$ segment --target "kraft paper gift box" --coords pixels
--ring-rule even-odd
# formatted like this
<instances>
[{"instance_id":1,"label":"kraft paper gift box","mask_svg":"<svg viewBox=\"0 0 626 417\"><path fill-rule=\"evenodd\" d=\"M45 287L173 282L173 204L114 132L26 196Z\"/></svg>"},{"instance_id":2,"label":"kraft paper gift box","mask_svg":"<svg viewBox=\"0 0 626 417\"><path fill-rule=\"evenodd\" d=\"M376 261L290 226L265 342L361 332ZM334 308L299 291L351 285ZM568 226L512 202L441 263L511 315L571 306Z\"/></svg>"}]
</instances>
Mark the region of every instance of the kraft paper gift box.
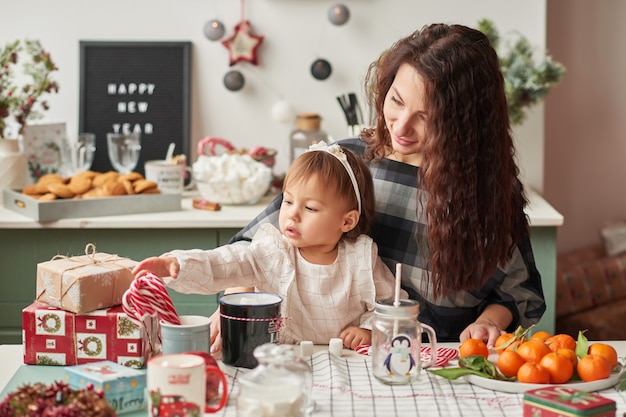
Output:
<instances>
[{"instance_id":1,"label":"kraft paper gift box","mask_svg":"<svg viewBox=\"0 0 626 417\"><path fill-rule=\"evenodd\" d=\"M524 405L523 414L524 417L547 417L570 416L599 417L614 417L616 414L616 403L612 400L597 394L578 390L560 385L562 386L548 386L542 388L526 391L523 398Z\"/></svg>"},{"instance_id":2,"label":"kraft paper gift box","mask_svg":"<svg viewBox=\"0 0 626 417\"><path fill-rule=\"evenodd\" d=\"M149 358L159 353L161 349L157 316L144 316L142 325L135 324L124 312L121 305L80 315L60 309L36 301L22 311L22 319L24 354L24 363L38 365L73 365L108 360L133 368L142 368Z\"/></svg>"},{"instance_id":3,"label":"kraft paper gift box","mask_svg":"<svg viewBox=\"0 0 626 417\"><path fill-rule=\"evenodd\" d=\"M78 389L86 388L89 383L93 385L94 390L103 392L105 401L119 414L145 409L147 404L145 393L147 371L129 368L111 361L100 361L91 363L66 367L64 378L71 388Z\"/></svg>"},{"instance_id":4,"label":"kraft paper gift box","mask_svg":"<svg viewBox=\"0 0 626 417\"><path fill-rule=\"evenodd\" d=\"M50 261L39 263L37 269L36 300L67 311L81 314L122 304L122 297L134 278L131 270L138 263L130 259L104 253L95 253L95 246L89 244L86 249L86 256L58 257Z\"/></svg>"}]
</instances>

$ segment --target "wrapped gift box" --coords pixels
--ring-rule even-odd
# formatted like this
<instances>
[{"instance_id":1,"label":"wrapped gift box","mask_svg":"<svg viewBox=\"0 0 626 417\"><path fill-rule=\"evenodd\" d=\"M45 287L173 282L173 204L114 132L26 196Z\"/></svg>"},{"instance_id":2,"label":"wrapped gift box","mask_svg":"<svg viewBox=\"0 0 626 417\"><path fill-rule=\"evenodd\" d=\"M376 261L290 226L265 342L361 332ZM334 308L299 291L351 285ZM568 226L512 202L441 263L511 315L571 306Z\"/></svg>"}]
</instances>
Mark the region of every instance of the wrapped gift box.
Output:
<instances>
[{"instance_id":1,"label":"wrapped gift box","mask_svg":"<svg viewBox=\"0 0 626 417\"><path fill-rule=\"evenodd\" d=\"M133 279L132 269L138 263L133 260L105 253L95 253L95 246L88 245L84 256L62 257L37 264L37 275L36 300L61 309L81 314L122 304L122 295L129 287Z\"/></svg>"},{"instance_id":2,"label":"wrapped gift box","mask_svg":"<svg viewBox=\"0 0 626 417\"><path fill-rule=\"evenodd\" d=\"M131 321L120 306L99 310L83 315L79 315L38 302L34 303L22 310L22 319L24 354L24 363L40 365L73 365L108 360L133 368L141 368L150 357L160 352L158 321L156 317L145 316L141 328Z\"/></svg>"},{"instance_id":3,"label":"wrapped gift box","mask_svg":"<svg viewBox=\"0 0 626 417\"><path fill-rule=\"evenodd\" d=\"M545 386L547 387L532 390L525 392L523 400L524 404L523 417L552 417L565 416L604 417L614 417L616 414L616 405L615 401L594 393L586 392L564 386Z\"/></svg>"},{"instance_id":4,"label":"wrapped gift box","mask_svg":"<svg viewBox=\"0 0 626 417\"><path fill-rule=\"evenodd\" d=\"M65 367L65 380L71 388L78 389L84 388L93 383L94 390L104 392L104 397L108 404L113 407L118 415L125 413L145 409L147 401L145 397L146 379L146 370L131 369L111 361L101 361L92 363Z\"/></svg>"}]
</instances>

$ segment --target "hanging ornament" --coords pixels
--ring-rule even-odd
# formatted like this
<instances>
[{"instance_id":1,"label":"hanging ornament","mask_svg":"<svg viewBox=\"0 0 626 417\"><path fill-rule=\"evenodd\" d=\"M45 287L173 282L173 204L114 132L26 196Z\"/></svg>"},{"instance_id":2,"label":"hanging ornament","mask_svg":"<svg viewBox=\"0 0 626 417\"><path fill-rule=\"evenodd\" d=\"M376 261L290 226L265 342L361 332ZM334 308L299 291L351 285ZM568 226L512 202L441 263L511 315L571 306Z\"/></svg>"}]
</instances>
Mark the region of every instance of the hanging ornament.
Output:
<instances>
[{"instance_id":1,"label":"hanging ornament","mask_svg":"<svg viewBox=\"0 0 626 417\"><path fill-rule=\"evenodd\" d=\"M345 24L349 20L350 14L349 9L345 5L340 3L337 3L330 6L328 10L328 18L332 24L339 26Z\"/></svg>"},{"instance_id":2,"label":"hanging ornament","mask_svg":"<svg viewBox=\"0 0 626 417\"><path fill-rule=\"evenodd\" d=\"M226 88L231 91L237 91L243 88L245 83L245 79L243 75L240 71L236 70L231 70L225 74L223 81Z\"/></svg>"},{"instance_id":3,"label":"hanging ornament","mask_svg":"<svg viewBox=\"0 0 626 417\"><path fill-rule=\"evenodd\" d=\"M323 59L318 59L313 62L311 69L311 73L313 77L319 80L325 80L330 76L332 69L330 64L327 60Z\"/></svg>"},{"instance_id":4,"label":"hanging ornament","mask_svg":"<svg viewBox=\"0 0 626 417\"><path fill-rule=\"evenodd\" d=\"M251 33L250 23L245 19L244 8L244 0L241 0L240 4L241 10L241 16L240 21L234 28L235 32L231 37L223 41L223 45L229 50L230 67L231 66L239 62L248 62L258 66L257 49L263 41L264 37L259 35L255 35Z\"/></svg>"},{"instance_id":5,"label":"hanging ornament","mask_svg":"<svg viewBox=\"0 0 626 417\"><path fill-rule=\"evenodd\" d=\"M222 42L229 51L230 66L231 66L239 62L248 62L258 66L257 49L262 42L264 37L259 35L253 35L250 31L250 26L248 21L242 21L235 26L235 33L229 38Z\"/></svg>"},{"instance_id":6,"label":"hanging ornament","mask_svg":"<svg viewBox=\"0 0 626 417\"><path fill-rule=\"evenodd\" d=\"M216 19L212 19L207 22L204 27L204 33L207 38L212 41L216 41L222 38L225 32L225 28L222 22Z\"/></svg>"},{"instance_id":7,"label":"hanging ornament","mask_svg":"<svg viewBox=\"0 0 626 417\"><path fill-rule=\"evenodd\" d=\"M295 117L295 111L293 107L290 103L285 100L280 100L273 105L271 110L272 118L276 121L284 123L292 123Z\"/></svg>"}]
</instances>

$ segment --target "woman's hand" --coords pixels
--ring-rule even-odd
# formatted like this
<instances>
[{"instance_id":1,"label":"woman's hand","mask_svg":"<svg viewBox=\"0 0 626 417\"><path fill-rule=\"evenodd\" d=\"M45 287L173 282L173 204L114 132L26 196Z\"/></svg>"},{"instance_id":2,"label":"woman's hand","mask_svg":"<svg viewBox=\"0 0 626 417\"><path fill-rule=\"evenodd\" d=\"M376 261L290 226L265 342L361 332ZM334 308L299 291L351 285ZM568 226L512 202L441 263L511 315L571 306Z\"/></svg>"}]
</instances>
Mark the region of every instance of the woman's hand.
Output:
<instances>
[{"instance_id":1,"label":"woman's hand","mask_svg":"<svg viewBox=\"0 0 626 417\"><path fill-rule=\"evenodd\" d=\"M478 319L478 320L466 327L460 336L460 343L469 338L481 340L486 343L488 348L493 348L497 339L503 332L500 327L491 321Z\"/></svg>"},{"instance_id":2,"label":"woman's hand","mask_svg":"<svg viewBox=\"0 0 626 417\"><path fill-rule=\"evenodd\" d=\"M512 314L509 309L501 305L493 304L486 307L482 314L477 318L475 322L466 327L460 335L460 343L469 338L482 340L486 343L488 348L493 348L497 339L512 322L513 318Z\"/></svg>"},{"instance_id":3,"label":"woman's hand","mask_svg":"<svg viewBox=\"0 0 626 417\"><path fill-rule=\"evenodd\" d=\"M343 341L344 347L355 350L357 346L364 345L371 345L371 330L365 329L355 326L349 326L342 331L339 336Z\"/></svg>"}]
</instances>

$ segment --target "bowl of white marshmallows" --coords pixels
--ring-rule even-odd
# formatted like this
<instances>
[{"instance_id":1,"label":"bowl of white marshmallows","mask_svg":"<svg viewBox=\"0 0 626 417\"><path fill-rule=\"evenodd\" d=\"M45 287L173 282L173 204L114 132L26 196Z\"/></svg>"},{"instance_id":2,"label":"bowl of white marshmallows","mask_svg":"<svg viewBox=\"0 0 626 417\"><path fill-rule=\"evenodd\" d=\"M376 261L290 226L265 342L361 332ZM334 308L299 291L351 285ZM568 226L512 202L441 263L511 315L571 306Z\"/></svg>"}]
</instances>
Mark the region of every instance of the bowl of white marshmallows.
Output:
<instances>
[{"instance_id":1,"label":"bowl of white marshmallows","mask_svg":"<svg viewBox=\"0 0 626 417\"><path fill-rule=\"evenodd\" d=\"M255 160L249 154L229 153L224 153L216 156L200 155L192 167L195 182L203 199L225 205L241 205L257 203L262 196L266 194L270 186L272 178L272 170L264 164Z\"/></svg>"}]
</instances>

